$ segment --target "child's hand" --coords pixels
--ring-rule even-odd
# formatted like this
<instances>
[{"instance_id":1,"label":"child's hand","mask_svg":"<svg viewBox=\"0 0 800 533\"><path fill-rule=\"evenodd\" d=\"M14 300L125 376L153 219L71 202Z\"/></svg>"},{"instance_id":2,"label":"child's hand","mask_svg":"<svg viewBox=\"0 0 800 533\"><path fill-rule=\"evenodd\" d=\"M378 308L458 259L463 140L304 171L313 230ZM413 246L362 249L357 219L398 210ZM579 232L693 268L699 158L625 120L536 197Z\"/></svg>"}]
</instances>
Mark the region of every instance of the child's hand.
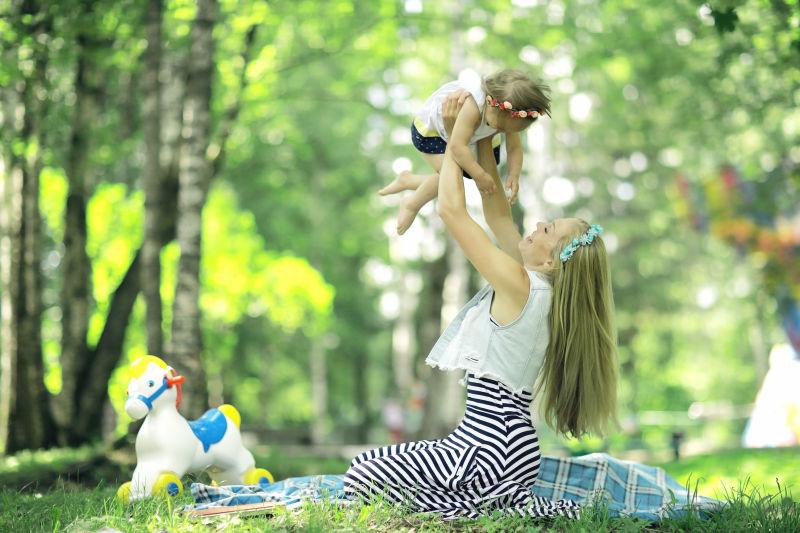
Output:
<instances>
[{"instance_id":1,"label":"child's hand","mask_svg":"<svg viewBox=\"0 0 800 533\"><path fill-rule=\"evenodd\" d=\"M444 126L447 134L450 136L459 112L466 100L471 94L467 91L462 89L453 92L446 96L446 97L442 104L442 114Z\"/></svg>"},{"instance_id":2,"label":"child's hand","mask_svg":"<svg viewBox=\"0 0 800 533\"><path fill-rule=\"evenodd\" d=\"M506 190L505 192L509 202L509 205L513 205L516 201L519 188L519 176L513 176L509 175L506 182Z\"/></svg>"},{"instance_id":3,"label":"child's hand","mask_svg":"<svg viewBox=\"0 0 800 533\"><path fill-rule=\"evenodd\" d=\"M487 172L484 172L478 176L474 178L476 185L483 196L493 195L496 191L496 187L495 182L491 175Z\"/></svg>"}]
</instances>

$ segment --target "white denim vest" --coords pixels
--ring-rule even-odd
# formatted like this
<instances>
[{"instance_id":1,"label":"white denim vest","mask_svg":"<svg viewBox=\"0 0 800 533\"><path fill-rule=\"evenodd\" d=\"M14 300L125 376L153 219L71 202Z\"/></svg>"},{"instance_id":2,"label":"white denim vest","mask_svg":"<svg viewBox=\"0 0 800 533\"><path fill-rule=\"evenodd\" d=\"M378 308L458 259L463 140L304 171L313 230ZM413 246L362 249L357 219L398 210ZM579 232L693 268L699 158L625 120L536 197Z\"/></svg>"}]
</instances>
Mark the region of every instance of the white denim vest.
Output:
<instances>
[{"instance_id":1,"label":"white denim vest","mask_svg":"<svg viewBox=\"0 0 800 533\"><path fill-rule=\"evenodd\" d=\"M490 309L494 292L490 284L483 288L462 308L437 341L426 359L426 364L448 371L462 369L479 377L484 376L499 380L517 394L523 391L533 392L536 379L543 362L549 339L549 314L552 296L552 286L539 274L529 270L530 290L527 302L518 317L509 324L501 326L494 324L490 317Z\"/></svg>"}]
</instances>

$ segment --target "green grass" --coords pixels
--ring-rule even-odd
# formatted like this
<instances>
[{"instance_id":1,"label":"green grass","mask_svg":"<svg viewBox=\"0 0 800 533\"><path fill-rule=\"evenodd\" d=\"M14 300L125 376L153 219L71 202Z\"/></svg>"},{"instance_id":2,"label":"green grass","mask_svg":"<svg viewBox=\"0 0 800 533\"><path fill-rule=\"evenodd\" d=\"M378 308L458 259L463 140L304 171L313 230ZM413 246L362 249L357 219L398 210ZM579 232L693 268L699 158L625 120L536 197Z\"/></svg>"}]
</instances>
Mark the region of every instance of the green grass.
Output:
<instances>
[{"instance_id":1,"label":"green grass","mask_svg":"<svg viewBox=\"0 0 800 533\"><path fill-rule=\"evenodd\" d=\"M744 486L741 491L731 493L726 506L706 520L694 514L653 525L641 520L626 518L610 518L603 509L587 509L581 519L538 520L497 516L473 520L461 520L448 523L436 517L405 513L400 507L380 503L369 505L357 504L342 508L329 504L310 504L297 513L280 512L272 518L247 518L225 517L210 519L191 519L177 511L192 500L186 493L175 499L151 499L123 507L114 500L115 487L102 487L90 490L62 485L42 494L20 493L0 489L0 532L64 531L69 532L97 531L107 527L125 531L175 531L184 532L218 530L253 531L309 531L313 532L342 531L486 531L491 532L582 531L586 532L613 531L635 532L644 531L754 531L793 532L800 531L800 505L783 494L763 495Z\"/></svg>"},{"instance_id":2,"label":"green grass","mask_svg":"<svg viewBox=\"0 0 800 533\"><path fill-rule=\"evenodd\" d=\"M756 449L736 449L689 457L676 462L672 462L656 465L662 467L681 484L697 489L699 494L711 497L724 498L727 493L738 487L741 482L749 480L751 487L765 494L773 493L778 490L778 484L787 487L797 500L800 495L800 448Z\"/></svg>"},{"instance_id":3,"label":"green grass","mask_svg":"<svg viewBox=\"0 0 800 533\"><path fill-rule=\"evenodd\" d=\"M704 488L700 492L721 497L727 504L706 520L693 513L653 525L641 520L609 517L603 508L587 508L580 520L558 519L549 521L496 516L479 519L445 522L436 517L405 513L401 507L381 503L340 507L329 504L308 505L297 513L280 512L272 518L239 518L191 519L178 512L183 506L193 502L187 492L174 499L151 499L126 506L118 504L114 498L118 480L113 476L99 482L86 471L80 472L74 464L97 467L101 473L114 471L94 456L92 449L41 452L0 459L0 488L0 517L0 532L89 531L113 528L123 531L174 531L183 532L216 530L259 531L502 531L534 532L539 531L743 531L800 531L800 506L785 485L798 483L798 450L739 450L692 458L662 465L676 478ZM292 456L275 451L258 462L273 471L277 478L310 474L343 472L347 461ZM65 473L54 485L31 481L38 478L44 469ZM771 479L773 475L781 477L780 486Z\"/></svg>"}]
</instances>

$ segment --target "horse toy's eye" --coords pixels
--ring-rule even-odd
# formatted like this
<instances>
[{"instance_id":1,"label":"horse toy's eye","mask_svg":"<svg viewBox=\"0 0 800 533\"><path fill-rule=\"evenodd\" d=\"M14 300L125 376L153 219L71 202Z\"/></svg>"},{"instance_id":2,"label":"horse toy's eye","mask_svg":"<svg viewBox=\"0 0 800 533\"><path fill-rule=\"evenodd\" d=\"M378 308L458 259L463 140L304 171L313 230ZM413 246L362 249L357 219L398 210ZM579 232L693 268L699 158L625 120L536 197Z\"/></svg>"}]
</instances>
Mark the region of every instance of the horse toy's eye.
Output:
<instances>
[{"instance_id":1,"label":"horse toy's eye","mask_svg":"<svg viewBox=\"0 0 800 533\"><path fill-rule=\"evenodd\" d=\"M152 388L154 385L154 381L150 380L148 382L148 386Z\"/></svg>"}]
</instances>

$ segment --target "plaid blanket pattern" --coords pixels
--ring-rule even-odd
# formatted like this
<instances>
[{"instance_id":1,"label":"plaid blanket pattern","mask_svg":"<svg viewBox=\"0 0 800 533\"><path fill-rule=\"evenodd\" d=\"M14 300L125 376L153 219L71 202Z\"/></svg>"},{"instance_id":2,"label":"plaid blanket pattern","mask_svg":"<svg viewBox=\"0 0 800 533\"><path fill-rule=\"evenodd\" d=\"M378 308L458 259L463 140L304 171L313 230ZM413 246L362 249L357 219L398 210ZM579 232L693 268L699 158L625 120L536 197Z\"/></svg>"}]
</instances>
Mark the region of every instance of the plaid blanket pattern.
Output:
<instances>
[{"instance_id":1,"label":"plaid blanket pattern","mask_svg":"<svg viewBox=\"0 0 800 533\"><path fill-rule=\"evenodd\" d=\"M684 514L692 507L705 515L721 503L711 498L693 495L660 468L617 459L605 454L596 453L578 457L562 458L542 456L540 475L531 491L538 496L553 499L567 498L583 504L601 502L606 505L611 516L630 516L652 521ZM191 484L191 491L196 503L186 508L203 509L215 506L225 506L258 503L266 501L283 502L291 511L307 501L316 502L323 501L347 505L353 502L345 498L342 475L316 475L286 479L269 485L243 485L213 486L196 483Z\"/></svg>"},{"instance_id":2,"label":"plaid blanket pattern","mask_svg":"<svg viewBox=\"0 0 800 533\"><path fill-rule=\"evenodd\" d=\"M583 503L599 502L607 506L610 516L631 516L653 521L668 517L675 517L685 514L691 507L705 515L721 504L718 500L693 494L660 468L629 461L623 461L601 453L596 453L577 457L562 458L552 457L543 457L540 474L532 490L536 495L552 499L566 498Z\"/></svg>"}]
</instances>

